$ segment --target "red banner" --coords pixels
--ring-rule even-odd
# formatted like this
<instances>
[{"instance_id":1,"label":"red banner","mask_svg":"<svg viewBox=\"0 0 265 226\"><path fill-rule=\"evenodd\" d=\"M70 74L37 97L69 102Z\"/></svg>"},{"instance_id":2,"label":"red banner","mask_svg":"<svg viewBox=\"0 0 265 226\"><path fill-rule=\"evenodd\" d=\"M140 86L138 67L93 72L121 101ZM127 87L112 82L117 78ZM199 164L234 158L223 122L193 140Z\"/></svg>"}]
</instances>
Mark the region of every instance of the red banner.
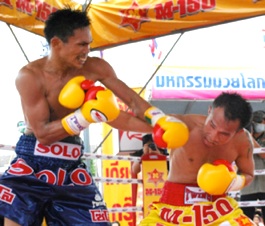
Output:
<instances>
[{"instance_id":1,"label":"red banner","mask_svg":"<svg viewBox=\"0 0 265 226\"><path fill-rule=\"evenodd\" d=\"M227 0L133 0L111 0L109 1L90 5L87 12L91 19L92 23L92 29L91 27L94 42L90 45L92 50L103 49L122 44L180 32L232 21L263 15L265 14L265 0L235 0L231 1ZM33 1L23 0L0 0L0 20L43 36L43 23L49 14L54 11L65 6L81 9L82 6L69 0L47 0L43 1L37 0Z\"/></svg>"}]
</instances>

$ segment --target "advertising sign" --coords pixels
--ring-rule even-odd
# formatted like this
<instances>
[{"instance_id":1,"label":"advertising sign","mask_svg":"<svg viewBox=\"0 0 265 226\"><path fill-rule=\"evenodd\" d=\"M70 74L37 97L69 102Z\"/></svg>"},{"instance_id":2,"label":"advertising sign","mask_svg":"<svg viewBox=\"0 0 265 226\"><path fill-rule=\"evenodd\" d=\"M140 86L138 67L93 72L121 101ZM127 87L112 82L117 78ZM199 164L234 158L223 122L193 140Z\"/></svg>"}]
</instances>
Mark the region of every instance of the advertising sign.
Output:
<instances>
[{"instance_id":1,"label":"advertising sign","mask_svg":"<svg viewBox=\"0 0 265 226\"><path fill-rule=\"evenodd\" d=\"M236 92L240 94L245 98L249 100L258 99L265 99L265 81L264 72L251 69L237 68L215 68L191 67L187 68L181 67L169 67L163 66L156 74L152 87L152 99L190 99L201 100L214 99L219 94L224 91Z\"/></svg>"}]
</instances>

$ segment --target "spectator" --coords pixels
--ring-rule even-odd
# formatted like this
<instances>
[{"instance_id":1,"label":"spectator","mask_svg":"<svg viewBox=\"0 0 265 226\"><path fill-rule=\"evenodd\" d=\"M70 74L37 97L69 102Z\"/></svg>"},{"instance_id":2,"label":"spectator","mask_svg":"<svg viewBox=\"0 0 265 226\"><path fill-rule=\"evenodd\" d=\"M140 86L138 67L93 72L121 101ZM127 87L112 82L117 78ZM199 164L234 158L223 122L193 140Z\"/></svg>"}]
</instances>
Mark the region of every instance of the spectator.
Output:
<instances>
[{"instance_id":1,"label":"spectator","mask_svg":"<svg viewBox=\"0 0 265 226\"><path fill-rule=\"evenodd\" d=\"M248 186L241 190L241 201L250 201L265 200L265 175L257 175L259 176L255 176L253 182ZM253 130L253 131L252 135L255 140L260 146L265 147L265 112L260 110L253 112L252 128L253 127L250 131ZM254 154L255 170L261 169L265 169L265 158L264 154ZM244 212L249 218L254 220L255 213L256 209L256 207L241 207ZM264 220L265 206L264 206L262 208L261 206L261 211L263 218L263 222ZM254 146L257 147L257 145Z\"/></svg>"},{"instance_id":2,"label":"spectator","mask_svg":"<svg viewBox=\"0 0 265 226\"><path fill-rule=\"evenodd\" d=\"M260 209L257 209L254 216L253 220L256 225L259 226L264 226L263 217L263 215Z\"/></svg>"},{"instance_id":3,"label":"spectator","mask_svg":"<svg viewBox=\"0 0 265 226\"><path fill-rule=\"evenodd\" d=\"M131 154L131 156L135 156L140 157L145 154L157 154L168 155L167 150L165 149L158 148L154 142L151 134L147 134L143 136L142 139L143 148L142 149L135 152ZM141 172L141 163L139 162L133 162L132 167L132 173L137 174L140 172Z\"/></svg>"}]
</instances>

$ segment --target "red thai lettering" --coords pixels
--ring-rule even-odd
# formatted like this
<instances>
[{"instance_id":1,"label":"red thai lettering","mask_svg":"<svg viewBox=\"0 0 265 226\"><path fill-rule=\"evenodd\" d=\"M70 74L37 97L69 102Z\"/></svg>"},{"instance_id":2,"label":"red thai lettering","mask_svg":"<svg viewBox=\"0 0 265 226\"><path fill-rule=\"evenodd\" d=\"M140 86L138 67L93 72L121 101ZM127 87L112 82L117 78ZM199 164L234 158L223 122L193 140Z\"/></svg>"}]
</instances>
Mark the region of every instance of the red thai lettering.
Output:
<instances>
[{"instance_id":1,"label":"red thai lettering","mask_svg":"<svg viewBox=\"0 0 265 226\"><path fill-rule=\"evenodd\" d=\"M17 10L27 14L30 15L34 14L33 13L34 7L34 3L33 5L32 1L28 0L17 0L16 3Z\"/></svg>"},{"instance_id":2,"label":"red thai lettering","mask_svg":"<svg viewBox=\"0 0 265 226\"><path fill-rule=\"evenodd\" d=\"M7 170L7 174L8 173L12 175L23 176L27 175L31 175L33 173L33 169L28 165L27 164L23 159L19 158L18 158L16 162L12 164L11 165L9 169Z\"/></svg>"},{"instance_id":3,"label":"red thai lettering","mask_svg":"<svg viewBox=\"0 0 265 226\"><path fill-rule=\"evenodd\" d=\"M107 210L103 210L97 209L99 210L89 210L90 214L91 214L91 218L92 222L108 222L109 220L108 212Z\"/></svg>"},{"instance_id":4,"label":"red thai lettering","mask_svg":"<svg viewBox=\"0 0 265 226\"><path fill-rule=\"evenodd\" d=\"M125 197L124 202L125 200L124 207L132 207L132 198L130 197ZM133 213L131 212L127 212L129 213L124 213L124 220L128 221L132 221L133 219Z\"/></svg>"},{"instance_id":5,"label":"red thai lettering","mask_svg":"<svg viewBox=\"0 0 265 226\"><path fill-rule=\"evenodd\" d=\"M116 162L110 163L111 167L106 168L106 177L117 178L129 178L129 167L119 167L119 161L114 161ZM107 185L112 184L114 183L107 183Z\"/></svg>"},{"instance_id":6,"label":"red thai lettering","mask_svg":"<svg viewBox=\"0 0 265 226\"><path fill-rule=\"evenodd\" d=\"M145 195L148 196L160 196L162 193L162 188L146 188L145 191Z\"/></svg>"},{"instance_id":7,"label":"red thai lettering","mask_svg":"<svg viewBox=\"0 0 265 226\"><path fill-rule=\"evenodd\" d=\"M112 167L110 173L110 177L113 178L119 178L119 174L118 169L117 167Z\"/></svg>"},{"instance_id":8,"label":"red thai lettering","mask_svg":"<svg viewBox=\"0 0 265 226\"><path fill-rule=\"evenodd\" d=\"M12 2L11 4L11 0L0 0L0 6L3 5L4 5L12 9L13 7Z\"/></svg>"},{"instance_id":9,"label":"red thai lettering","mask_svg":"<svg viewBox=\"0 0 265 226\"><path fill-rule=\"evenodd\" d=\"M153 192L153 189L152 188L149 188L145 189L145 195L148 196L152 196Z\"/></svg>"},{"instance_id":10,"label":"red thai lettering","mask_svg":"<svg viewBox=\"0 0 265 226\"><path fill-rule=\"evenodd\" d=\"M129 178L129 171L128 167L121 167L120 170L120 177L118 178Z\"/></svg>"},{"instance_id":11,"label":"red thai lettering","mask_svg":"<svg viewBox=\"0 0 265 226\"><path fill-rule=\"evenodd\" d=\"M16 195L13 192L12 194L12 189L9 188L3 185L0 185L0 200L1 200L9 204L12 204L14 199Z\"/></svg>"},{"instance_id":12,"label":"red thai lettering","mask_svg":"<svg viewBox=\"0 0 265 226\"><path fill-rule=\"evenodd\" d=\"M112 213L111 217L112 221L123 221L123 220L127 221L128 224L130 224L129 221L132 221L133 224L133 213L124 213L120 212L118 213ZM125 202L123 206L119 203L116 203L112 205L112 208L117 208L128 207L132 207L132 198L130 197L125 197L124 200Z\"/></svg>"},{"instance_id":13,"label":"red thai lettering","mask_svg":"<svg viewBox=\"0 0 265 226\"><path fill-rule=\"evenodd\" d=\"M112 220L115 221L122 221L122 212L117 212L119 213L112 213ZM121 204L117 203L116 203L112 205L112 208L121 208L122 207ZM116 216L118 215L118 220Z\"/></svg>"},{"instance_id":14,"label":"red thai lettering","mask_svg":"<svg viewBox=\"0 0 265 226\"><path fill-rule=\"evenodd\" d=\"M56 11L58 9L56 8L44 1L45 2L43 2L39 0L37 0L36 3L36 12L37 10L36 19L37 19L41 21L46 21L47 17L48 19L49 14Z\"/></svg>"},{"instance_id":15,"label":"red thai lettering","mask_svg":"<svg viewBox=\"0 0 265 226\"><path fill-rule=\"evenodd\" d=\"M77 185L90 185L92 183L92 179L88 172L85 169L79 168L77 169L76 169L72 172L70 176L73 183Z\"/></svg>"}]
</instances>

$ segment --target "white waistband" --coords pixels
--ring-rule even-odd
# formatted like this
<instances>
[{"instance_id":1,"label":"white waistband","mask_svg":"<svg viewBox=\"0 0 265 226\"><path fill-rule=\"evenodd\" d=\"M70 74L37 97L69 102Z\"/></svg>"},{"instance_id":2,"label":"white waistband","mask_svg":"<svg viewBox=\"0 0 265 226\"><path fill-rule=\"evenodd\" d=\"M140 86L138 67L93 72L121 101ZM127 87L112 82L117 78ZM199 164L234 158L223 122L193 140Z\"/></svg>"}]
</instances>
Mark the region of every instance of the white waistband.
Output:
<instances>
[{"instance_id":1,"label":"white waistband","mask_svg":"<svg viewBox=\"0 0 265 226\"><path fill-rule=\"evenodd\" d=\"M77 160L80 158L81 154L81 145L67 143L61 142L56 142L50 145L43 145L37 141L34 149L34 155L61 159L68 160Z\"/></svg>"}]
</instances>

